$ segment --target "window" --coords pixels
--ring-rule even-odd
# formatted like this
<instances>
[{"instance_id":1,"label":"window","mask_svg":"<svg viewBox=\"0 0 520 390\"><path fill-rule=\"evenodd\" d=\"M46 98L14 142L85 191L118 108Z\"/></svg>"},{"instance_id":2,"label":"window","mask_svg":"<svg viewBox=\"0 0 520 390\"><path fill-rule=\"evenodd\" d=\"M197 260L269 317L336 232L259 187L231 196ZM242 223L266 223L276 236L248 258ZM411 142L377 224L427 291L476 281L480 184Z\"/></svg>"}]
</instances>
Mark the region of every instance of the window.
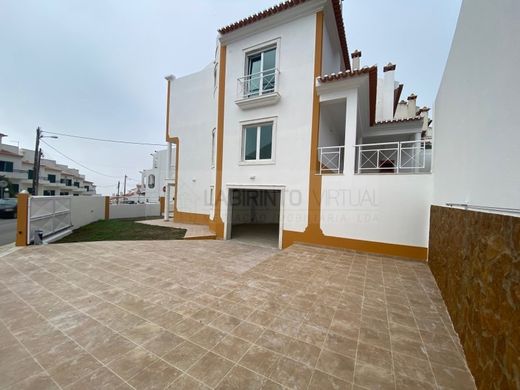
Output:
<instances>
[{"instance_id":1,"label":"window","mask_svg":"<svg viewBox=\"0 0 520 390\"><path fill-rule=\"evenodd\" d=\"M211 165L212 169L215 165L216 151L216 129L215 127L212 131L211 140Z\"/></svg>"},{"instance_id":2,"label":"window","mask_svg":"<svg viewBox=\"0 0 520 390\"><path fill-rule=\"evenodd\" d=\"M274 47L264 48L263 50L247 54L246 69L246 85L245 91L247 96L257 96L267 93L274 92L275 88L276 74L276 46Z\"/></svg>"},{"instance_id":3,"label":"window","mask_svg":"<svg viewBox=\"0 0 520 390\"><path fill-rule=\"evenodd\" d=\"M68 187L72 186L72 179L65 179L65 182L66 186L70 186Z\"/></svg>"},{"instance_id":4,"label":"window","mask_svg":"<svg viewBox=\"0 0 520 390\"><path fill-rule=\"evenodd\" d=\"M0 161L0 171L7 172L13 172L13 162L5 161Z\"/></svg>"},{"instance_id":5,"label":"window","mask_svg":"<svg viewBox=\"0 0 520 390\"><path fill-rule=\"evenodd\" d=\"M60 196L67 196L70 194L67 192L60 192Z\"/></svg>"},{"instance_id":6,"label":"window","mask_svg":"<svg viewBox=\"0 0 520 390\"><path fill-rule=\"evenodd\" d=\"M53 190L44 190L43 195L46 196L53 196L55 195L55 191Z\"/></svg>"},{"instance_id":7,"label":"window","mask_svg":"<svg viewBox=\"0 0 520 390\"><path fill-rule=\"evenodd\" d=\"M90 187L88 186L84 186L84 188L87 192L90 191Z\"/></svg>"},{"instance_id":8,"label":"window","mask_svg":"<svg viewBox=\"0 0 520 390\"><path fill-rule=\"evenodd\" d=\"M155 186L155 175L152 174L148 176L148 188L153 189Z\"/></svg>"},{"instance_id":9,"label":"window","mask_svg":"<svg viewBox=\"0 0 520 390\"><path fill-rule=\"evenodd\" d=\"M28 175L28 179L33 179L33 172L35 172L31 169L30 169L27 171Z\"/></svg>"},{"instance_id":10,"label":"window","mask_svg":"<svg viewBox=\"0 0 520 390\"><path fill-rule=\"evenodd\" d=\"M51 183L56 183L56 175L49 174L48 177L48 181Z\"/></svg>"},{"instance_id":11,"label":"window","mask_svg":"<svg viewBox=\"0 0 520 390\"><path fill-rule=\"evenodd\" d=\"M74 182L74 186L78 188L80 188L80 183L78 182Z\"/></svg>"},{"instance_id":12,"label":"window","mask_svg":"<svg viewBox=\"0 0 520 390\"><path fill-rule=\"evenodd\" d=\"M273 122L269 122L256 125L247 125L243 127L243 147L242 160L245 161L272 160L272 156Z\"/></svg>"}]
</instances>

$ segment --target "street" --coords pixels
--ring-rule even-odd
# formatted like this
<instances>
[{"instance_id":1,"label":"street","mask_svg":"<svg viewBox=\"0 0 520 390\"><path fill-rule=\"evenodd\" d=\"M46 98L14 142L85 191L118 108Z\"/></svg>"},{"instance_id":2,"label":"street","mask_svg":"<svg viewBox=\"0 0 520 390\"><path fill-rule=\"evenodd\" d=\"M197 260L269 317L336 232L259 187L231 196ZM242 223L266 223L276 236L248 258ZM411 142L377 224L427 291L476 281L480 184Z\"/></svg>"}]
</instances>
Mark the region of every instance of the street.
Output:
<instances>
[{"instance_id":1,"label":"street","mask_svg":"<svg viewBox=\"0 0 520 390\"><path fill-rule=\"evenodd\" d=\"M0 245L3 245L11 243L15 241L16 233L16 219L0 219Z\"/></svg>"}]
</instances>

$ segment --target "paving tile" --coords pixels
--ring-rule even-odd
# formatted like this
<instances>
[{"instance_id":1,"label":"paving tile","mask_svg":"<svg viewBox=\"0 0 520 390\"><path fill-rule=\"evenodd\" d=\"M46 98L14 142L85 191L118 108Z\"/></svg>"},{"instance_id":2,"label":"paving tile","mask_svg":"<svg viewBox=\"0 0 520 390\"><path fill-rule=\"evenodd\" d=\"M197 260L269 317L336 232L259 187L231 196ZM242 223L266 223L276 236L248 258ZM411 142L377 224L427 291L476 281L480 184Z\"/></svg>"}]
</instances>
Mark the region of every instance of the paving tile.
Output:
<instances>
[{"instance_id":1,"label":"paving tile","mask_svg":"<svg viewBox=\"0 0 520 390\"><path fill-rule=\"evenodd\" d=\"M329 350L355 359L358 341L350 338L341 336L331 332L328 335L323 347Z\"/></svg>"},{"instance_id":2,"label":"paving tile","mask_svg":"<svg viewBox=\"0 0 520 390\"><path fill-rule=\"evenodd\" d=\"M405 376L417 381L429 383L433 383L434 379L433 374L430 367L430 363L426 360L415 358L409 356L393 352L394 369L397 376Z\"/></svg>"},{"instance_id":3,"label":"paving tile","mask_svg":"<svg viewBox=\"0 0 520 390\"><path fill-rule=\"evenodd\" d=\"M303 323L299 329L298 333L295 337L301 340L314 345L318 347L322 346L327 334L327 329L322 327L310 325L309 323Z\"/></svg>"},{"instance_id":4,"label":"paving tile","mask_svg":"<svg viewBox=\"0 0 520 390\"><path fill-rule=\"evenodd\" d=\"M241 390L245 389L252 390L257 390L261 389L266 379L258 374L255 373L245 368L239 366L235 366L224 378L216 388L218 390Z\"/></svg>"},{"instance_id":5,"label":"paving tile","mask_svg":"<svg viewBox=\"0 0 520 390\"><path fill-rule=\"evenodd\" d=\"M268 377L272 371L274 366L280 357L281 356L272 351L262 347L255 345L253 345L242 358L239 362L239 364L255 372Z\"/></svg>"},{"instance_id":6,"label":"paving tile","mask_svg":"<svg viewBox=\"0 0 520 390\"><path fill-rule=\"evenodd\" d=\"M182 374L181 371L163 361L159 360L140 371L138 374L131 378L128 382L137 389L144 389L148 390L157 389L164 389Z\"/></svg>"},{"instance_id":7,"label":"paving tile","mask_svg":"<svg viewBox=\"0 0 520 390\"><path fill-rule=\"evenodd\" d=\"M306 365L313 367L318 359L320 352L320 348L308 343L294 339L292 339L284 352L284 354L293 359Z\"/></svg>"},{"instance_id":8,"label":"paving tile","mask_svg":"<svg viewBox=\"0 0 520 390\"><path fill-rule=\"evenodd\" d=\"M83 352L64 360L47 370L53 380L57 382L62 388L75 382L81 378L93 372L102 367L102 365L90 355L85 352Z\"/></svg>"},{"instance_id":9,"label":"paving tile","mask_svg":"<svg viewBox=\"0 0 520 390\"><path fill-rule=\"evenodd\" d=\"M214 328L208 326L204 326L203 328L189 338L190 341L202 347L207 349L211 349L217 345L226 335L226 334Z\"/></svg>"},{"instance_id":10,"label":"paving tile","mask_svg":"<svg viewBox=\"0 0 520 390\"><path fill-rule=\"evenodd\" d=\"M210 389L209 387L189 376L184 374L172 383L168 388L168 390L206 390Z\"/></svg>"},{"instance_id":11,"label":"paving tile","mask_svg":"<svg viewBox=\"0 0 520 390\"><path fill-rule=\"evenodd\" d=\"M163 359L174 366L182 370L186 370L202 357L207 351L201 347L193 343L186 341L175 348L170 352L163 356Z\"/></svg>"},{"instance_id":12,"label":"paving tile","mask_svg":"<svg viewBox=\"0 0 520 390\"><path fill-rule=\"evenodd\" d=\"M137 347L108 364L108 368L114 372L123 379L127 380L131 378L143 369L157 360L155 356L143 348Z\"/></svg>"},{"instance_id":13,"label":"paving tile","mask_svg":"<svg viewBox=\"0 0 520 390\"><path fill-rule=\"evenodd\" d=\"M148 341L158 336L163 332L163 328L158 325L151 322L146 321L135 326L127 329L121 332L123 336L134 342L138 344L143 344Z\"/></svg>"},{"instance_id":14,"label":"paving tile","mask_svg":"<svg viewBox=\"0 0 520 390\"><path fill-rule=\"evenodd\" d=\"M85 376L74 383L67 388L67 390L89 390L93 389L100 390L110 390L115 389L119 390L126 389L130 389L130 386L125 383L124 381L111 371L105 367L103 367L90 374Z\"/></svg>"},{"instance_id":15,"label":"paving tile","mask_svg":"<svg viewBox=\"0 0 520 390\"><path fill-rule=\"evenodd\" d=\"M9 387L9 390L59 390L60 388L52 379L50 376L44 373L42 373L30 377Z\"/></svg>"},{"instance_id":16,"label":"paving tile","mask_svg":"<svg viewBox=\"0 0 520 390\"><path fill-rule=\"evenodd\" d=\"M465 370L461 370L456 368L436 364L432 364L433 371L438 385L446 389L469 390L475 389L475 384L473 378L469 372Z\"/></svg>"},{"instance_id":17,"label":"paving tile","mask_svg":"<svg viewBox=\"0 0 520 390\"><path fill-rule=\"evenodd\" d=\"M247 322L243 322L235 328L231 333L236 336L251 342L253 342L263 333L263 328L257 325Z\"/></svg>"},{"instance_id":18,"label":"paving tile","mask_svg":"<svg viewBox=\"0 0 520 390\"><path fill-rule=\"evenodd\" d=\"M29 357L7 365L5 365L0 368L0 383L6 387L17 383L30 377L43 372L42 368L40 367L32 357Z\"/></svg>"},{"instance_id":19,"label":"paving tile","mask_svg":"<svg viewBox=\"0 0 520 390\"><path fill-rule=\"evenodd\" d=\"M345 381L352 383L353 379L354 367L354 359L335 353L329 351L323 350L315 367L326 373L339 378Z\"/></svg>"},{"instance_id":20,"label":"paving tile","mask_svg":"<svg viewBox=\"0 0 520 390\"><path fill-rule=\"evenodd\" d=\"M150 340L142 345L142 347L155 354L159 356L163 356L185 341L184 339L165 330L162 330L158 336Z\"/></svg>"},{"instance_id":21,"label":"paving tile","mask_svg":"<svg viewBox=\"0 0 520 390\"><path fill-rule=\"evenodd\" d=\"M230 361L219 356L211 352L209 352L204 356L188 370L188 373L208 386L213 387L217 385L231 369L234 365Z\"/></svg>"},{"instance_id":22,"label":"paving tile","mask_svg":"<svg viewBox=\"0 0 520 390\"><path fill-rule=\"evenodd\" d=\"M216 345L213 349L214 352L225 357L230 360L236 362L241 359L241 358L250 347L251 343L242 339L240 339L231 335L228 335Z\"/></svg>"},{"instance_id":23,"label":"paving tile","mask_svg":"<svg viewBox=\"0 0 520 390\"><path fill-rule=\"evenodd\" d=\"M388 350L382 349L369 344L359 343L357 350L357 358L358 362L371 365L380 368L391 370L393 365L392 360L392 353Z\"/></svg>"},{"instance_id":24,"label":"paving tile","mask_svg":"<svg viewBox=\"0 0 520 390\"><path fill-rule=\"evenodd\" d=\"M310 390L350 390L352 386L350 383L344 381L324 373L318 370L314 370L311 381L308 388Z\"/></svg>"},{"instance_id":25,"label":"paving tile","mask_svg":"<svg viewBox=\"0 0 520 390\"><path fill-rule=\"evenodd\" d=\"M270 378L278 382L291 389L306 389L310 381L312 375L313 369L305 365L285 357L281 357L274 366L270 376Z\"/></svg>"},{"instance_id":26,"label":"paving tile","mask_svg":"<svg viewBox=\"0 0 520 390\"><path fill-rule=\"evenodd\" d=\"M231 316L227 314L221 314L221 315L213 320L209 325L224 332L230 332L235 328L241 323L241 320L235 317Z\"/></svg>"},{"instance_id":27,"label":"paving tile","mask_svg":"<svg viewBox=\"0 0 520 390\"><path fill-rule=\"evenodd\" d=\"M371 389L382 389L380 390L389 389L387 390L395 389L395 379L391 368L384 368L380 366L376 366L371 364L357 363L356 365L354 379L354 384Z\"/></svg>"}]
</instances>

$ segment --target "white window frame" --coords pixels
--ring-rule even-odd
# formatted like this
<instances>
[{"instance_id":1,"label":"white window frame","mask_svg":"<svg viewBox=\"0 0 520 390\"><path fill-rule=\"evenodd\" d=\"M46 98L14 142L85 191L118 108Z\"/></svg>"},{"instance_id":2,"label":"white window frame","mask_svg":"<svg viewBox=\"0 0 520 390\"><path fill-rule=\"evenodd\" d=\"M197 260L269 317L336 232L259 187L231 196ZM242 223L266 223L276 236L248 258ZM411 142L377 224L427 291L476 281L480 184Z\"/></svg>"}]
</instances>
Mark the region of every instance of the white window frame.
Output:
<instances>
[{"instance_id":1,"label":"white window frame","mask_svg":"<svg viewBox=\"0 0 520 390\"><path fill-rule=\"evenodd\" d=\"M244 62L243 66L244 72L243 71L244 77L250 76L249 71L249 57L256 54L261 53L270 49L274 48L276 49L275 58L275 72L279 71L279 66L281 37L277 37L277 38L262 42L262 43L243 49L244 55ZM278 91L278 77L275 76L275 81L274 90L268 94ZM262 54L261 64L261 68L263 68L263 56ZM261 87L258 96L262 96L262 90ZM260 84L263 85L263 82Z\"/></svg>"},{"instance_id":2,"label":"white window frame","mask_svg":"<svg viewBox=\"0 0 520 390\"><path fill-rule=\"evenodd\" d=\"M214 187L212 184L210 187L210 206L213 206L214 204Z\"/></svg>"},{"instance_id":3,"label":"white window frame","mask_svg":"<svg viewBox=\"0 0 520 390\"><path fill-rule=\"evenodd\" d=\"M216 128L213 128L211 135L211 168L215 168L216 154Z\"/></svg>"},{"instance_id":4,"label":"white window frame","mask_svg":"<svg viewBox=\"0 0 520 390\"><path fill-rule=\"evenodd\" d=\"M244 121L240 122L240 135L241 139L240 156L240 161L239 165L264 165L275 164L276 143L277 125L277 117L269 117L267 118L261 118L253 120ZM271 159L265 159L245 160L245 144L246 140L245 135L245 131L246 127L257 126L257 143L256 147L257 157L259 157L260 150L259 146L260 142L259 132L260 126L267 123L272 123Z\"/></svg>"}]
</instances>

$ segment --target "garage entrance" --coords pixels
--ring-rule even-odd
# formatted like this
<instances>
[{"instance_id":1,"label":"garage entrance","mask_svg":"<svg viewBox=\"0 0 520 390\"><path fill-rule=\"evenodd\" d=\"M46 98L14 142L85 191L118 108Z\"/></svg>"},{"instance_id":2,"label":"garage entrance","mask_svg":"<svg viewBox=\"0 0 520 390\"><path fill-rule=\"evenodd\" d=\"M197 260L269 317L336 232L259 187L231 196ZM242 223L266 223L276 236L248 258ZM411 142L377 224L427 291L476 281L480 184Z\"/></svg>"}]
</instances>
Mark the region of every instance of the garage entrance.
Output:
<instances>
[{"instance_id":1,"label":"garage entrance","mask_svg":"<svg viewBox=\"0 0 520 390\"><path fill-rule=\"evenodd\" d=\"M230 189L230 202L228 224L230 231L228 237L236 240L275 248L279 248L281 191L268 189L264 190L254 189Z\"/></svg>"}]
</instances>

